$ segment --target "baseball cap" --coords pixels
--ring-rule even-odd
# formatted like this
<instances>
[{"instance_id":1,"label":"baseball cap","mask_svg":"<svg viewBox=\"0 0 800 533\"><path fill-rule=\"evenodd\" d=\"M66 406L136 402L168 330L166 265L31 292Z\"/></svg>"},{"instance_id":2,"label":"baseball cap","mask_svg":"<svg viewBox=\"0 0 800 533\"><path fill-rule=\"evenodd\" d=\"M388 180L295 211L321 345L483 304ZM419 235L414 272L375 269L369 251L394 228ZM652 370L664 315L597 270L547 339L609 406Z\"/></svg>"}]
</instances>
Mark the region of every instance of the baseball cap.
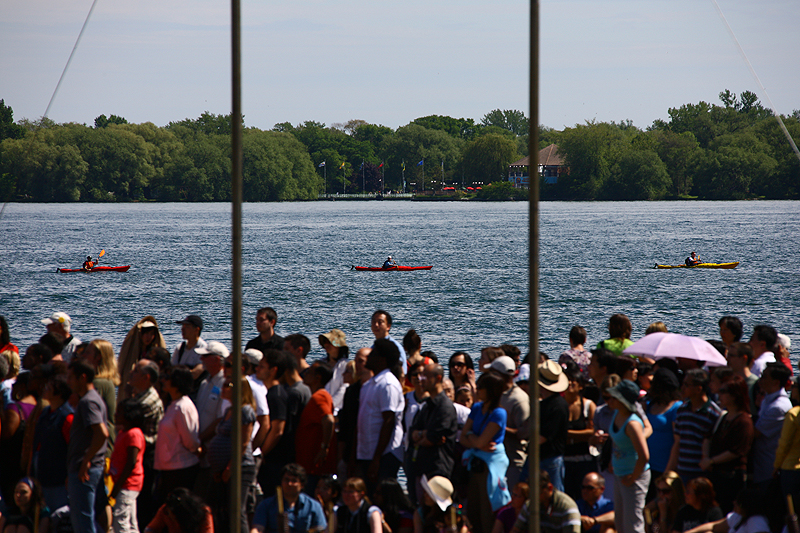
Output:
<instances>
[{"instance_id":1,"label":"baseball cap","mask_svg":"<svg viewBox=\"0 0 800 533\"><path fill-rule=\"evenodd\" d=\"M186 318L180 321L176 321L176 324L182 325L184 323L188 323L192 325L201 329L203 328L203 322L201 318L197 315L188 315Z\"/></svg>"},{"instance_id":2,"label":"baseball cap","mask_svg":"<svg viewBox=\"0 0 800 533\"><path fill-rule=\"evenodd\" d=\"M508 356L503 355L493 360L490 364L484 365L483 370L493 369L503 375L508 376L513 376L516 372L516 366L513 360Z\"/></svg>"},{"instance_id":3,"label":"baseball cap","mask_svg":"<svg viewBox=\"0 0 800 533\"><path fill-rule=\"evenodd\" d=\"M46 326L51 324L58 323L64 325L68 329L71 324L71 319L69 315L63 312L55 312L49 317L41 320L41 323Z\"/></svg>"},{"instance_id":4,"label":"baseball cap","mask_svg":"<svg viewBox=\"0 0 800 533\"><path fill-rule=\"evenodd\" d=\"M199 355L203 356L210 355L215 355L219 356L224 359L226 359L229 357L230 353L226 346L222 343L217 341L211 341L207 343L205 348L196 347L195 352Z\"/></svg>"}]
</instances>

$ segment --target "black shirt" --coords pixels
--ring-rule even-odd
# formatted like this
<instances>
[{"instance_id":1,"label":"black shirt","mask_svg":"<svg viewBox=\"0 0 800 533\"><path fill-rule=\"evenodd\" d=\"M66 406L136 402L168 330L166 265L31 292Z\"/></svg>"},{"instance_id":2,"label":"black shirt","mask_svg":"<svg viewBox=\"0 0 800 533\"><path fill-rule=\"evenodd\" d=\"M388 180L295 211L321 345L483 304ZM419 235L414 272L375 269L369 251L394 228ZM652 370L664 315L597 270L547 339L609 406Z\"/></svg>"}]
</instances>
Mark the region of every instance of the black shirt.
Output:
<instances>
[{"instance_id":1,"label":"black shirt","mask_svg":"<svg viewBox=\"0 0 800 533\"><path fill-rule=\"evenodd\" d=\"M409 439L413 469L417 475L426 474L429 478L438 475L449 477L452 472L454 461L455 437L458 423L456 411L451 400L443 392L435 396L427 398L414 418L409 431L427 431L427 439L435 445L415 447ZM443 438L445 443L438 444Z\"/></svg>"},{"instance_id":2,"label":"black shirt","mask_svg":"<svg viewBox=\"0 0 800 533\"><path fill-rule=\"evenodd\" d=\"M678 510L672 526L672 530L680 532L684 532L703 524L716 521L720 519L724 516L720 507L715 506L704 512L696 509L690 505L686 504Z\"/></svg>"},{"instance_id":3,"label":"black shirt","mask_svg":"<svg viewBox=\"0 0 800 533\"><path fill-rule=\"evenodd\" d=\"M295 436L303 410L310 399L311 395L310 387L301 381L291 385L282 385L286 394L286 424L279 445L286 448L287 456L289 462L294 462L296 453L295 446Z\"/></svg>"},{"instance_id":4,"label":"black shirt","mask_svg":"<svg viewBox=\"0 0 800 533\"><path fill-rule=\"evenodd\" d=\"M546 459L561 456L563 456L566 448L569 414L569 408L565 399L557 393L540 401L540 435L546 438L546 442L540 445L540 459Z\"/></svg>"},{"instance_id":5,"label":"black shirt","mask_svg":"<svg viewBox=\"0 0 800 533\"><path fill-rule=\"evenodd\" d=\"M284 338L274 333L270 340L266 342L262 340L260 335L250 340L246 345L245 349L255 348L265 354L268 349L284 350Z\"/></svg>"}]
</instances>

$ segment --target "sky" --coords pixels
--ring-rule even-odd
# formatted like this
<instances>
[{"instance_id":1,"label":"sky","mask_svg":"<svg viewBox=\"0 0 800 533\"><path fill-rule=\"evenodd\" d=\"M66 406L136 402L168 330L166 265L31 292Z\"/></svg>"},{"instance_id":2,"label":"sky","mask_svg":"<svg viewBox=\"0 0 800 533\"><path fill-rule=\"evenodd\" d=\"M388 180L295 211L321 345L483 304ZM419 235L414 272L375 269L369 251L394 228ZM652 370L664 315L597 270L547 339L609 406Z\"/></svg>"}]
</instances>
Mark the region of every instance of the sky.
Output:
<instances>
[{"instance_id":1,"label":"sky","mask_svg":"<svg viewBox=\"0 0 800 533\"><path fill-rule=\"evenodd\" d=\"M331 126L358 119L396 129L420 117L437 114L479 120L493 109L516 109L529 116L529 4L520 0L407 0L403 3L360 0L242 0L242 105L246 125L270 130L276 123L315 121ZM540 123L559 130L589 121L630 121L644 130L658 119L668 119L668 109L702 101L718 104L720 91L754 91L765 106L769 105L711 0L543 0L540 4ZM54 121L92 124L99 114L123 116L131 123L151 122L159 126L208 113L225 114L231 111L230 8L226 0L98 0L48 115ZM0 4L0 99L13 108L15 119L38 119L44 114L93 0L3 0ZM800 47L796 46L797 0L717 0L779 114L789 114L800 107Z\"/></svg>"}]
</instances>

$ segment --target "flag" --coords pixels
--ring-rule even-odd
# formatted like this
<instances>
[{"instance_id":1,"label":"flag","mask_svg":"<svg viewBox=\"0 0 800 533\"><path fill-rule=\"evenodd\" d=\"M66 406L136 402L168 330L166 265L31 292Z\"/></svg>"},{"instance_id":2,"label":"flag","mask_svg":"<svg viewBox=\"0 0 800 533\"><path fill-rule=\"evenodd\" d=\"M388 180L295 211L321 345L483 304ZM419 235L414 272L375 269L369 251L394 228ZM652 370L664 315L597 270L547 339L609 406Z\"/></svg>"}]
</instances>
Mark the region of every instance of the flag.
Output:
<instances>
[{"instance_id":1,"label":"flag","mask_svg":"<svg viewBox=\"0 0 800 533\"><path fill-rule=\"evenodd\" d=\"M405 171L406 167L405 168L405 163L403 160L401 166L402 167L402 171Z\"/></svg>"},{"instance_id":2,"label":"flag","mask_svg":"<svg viewBox=\"0 0 800 533\"><path fill-rule=\"evenodd\" d=\"M346 163L347 162L343 162L340 166L339 169L345 168L344 167Z\"/></svg>"},{"instance_id":3,"label":"flag","mask_svg":"<svg viewBox=\"0 0 800 533\"><path fill-rule=\"evenodd\" d=\"M325 167L326 165L326 161L324 161L318 165L318 168Z\"/></svg>"},{"instance_id":4,"label":"flag","mask_svg":"<svg viewBox=\"0 0 800 533\"><path fill-rule=\"evenodd\" d=\"M384 162L380 162L382 163L378 166L378 168L382 168L384 166Z\"/></svg>"},{"instance_id":5,"label":"flag","mask_svg":"<svg viewBox=\"0 0 800 533\"><path fill-rule=\"evenodd\" d=\"M420 166L424 164L424 159L420 161L417 165L418 166Z\"/></svg>"},{"instance_id":6,"label":"flag","mask_svg":"<svg viewBox=\"0 0 800 533\"><path fill-rule=\"evenodd\" d=\"M364 165L364 161L362 161L362 162L359 169L361 169L359 170L363 169Z\"/></svg>"}]
</instances>

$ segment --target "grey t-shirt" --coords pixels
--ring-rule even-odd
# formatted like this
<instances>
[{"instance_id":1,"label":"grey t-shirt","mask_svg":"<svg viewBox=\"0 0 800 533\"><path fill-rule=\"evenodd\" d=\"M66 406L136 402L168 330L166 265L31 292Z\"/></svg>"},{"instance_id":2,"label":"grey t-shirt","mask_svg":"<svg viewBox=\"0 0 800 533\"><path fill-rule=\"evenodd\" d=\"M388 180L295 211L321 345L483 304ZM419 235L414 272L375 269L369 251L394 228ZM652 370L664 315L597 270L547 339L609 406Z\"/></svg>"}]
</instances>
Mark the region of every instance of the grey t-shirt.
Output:
<instances>
[{"instance_id":1,"label":"grey t-shirt","mask_svg":"<svg viewBox=\"0 0 800 533\"><path fill-rule=\"evenodd\" d=\"M80 399L75 409L74 417L70 432L70 438L67 457L69 474L79 472L83 457L91 445L93 433L92 426L106 421L106 407L101 397L93 387ZM93 457L91 463L92 467L103 465L107 446L107 440Z\"/></svg>"}]
</instances>

